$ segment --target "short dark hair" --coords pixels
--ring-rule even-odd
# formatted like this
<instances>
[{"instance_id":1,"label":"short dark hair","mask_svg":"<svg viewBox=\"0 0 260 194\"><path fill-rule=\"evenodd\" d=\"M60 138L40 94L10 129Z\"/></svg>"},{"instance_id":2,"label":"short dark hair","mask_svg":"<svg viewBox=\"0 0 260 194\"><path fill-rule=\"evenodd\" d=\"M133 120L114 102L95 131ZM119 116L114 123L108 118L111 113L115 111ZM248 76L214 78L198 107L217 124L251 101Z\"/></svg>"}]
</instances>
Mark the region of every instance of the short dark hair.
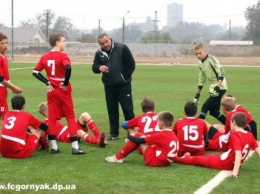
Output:
<instances>
[{"instance_id":1,"label":"short dark hair","mask_svg":"<svg viewBox=\"0 0 260 194\"><path fill-rule=\"evenodd\" d=\"M12 108L14 110L21 110L25 104L25 98L21 95L16 95L14 96L13 96L11 100Z\"/></svg>"},{"instance_id":2,"label":"short dark hair","mask_svg":"<svg viewBox=\"0 0 260 194\"><path fill-rule=\"evenodd\" d=\"M6 35L1 32L0 33L0 41L5 40L3 39L8 39Z\"/></svg>"},{"instance_id":3,"label":"short dark hair","mask_svg":"<svg viewBox=\"0 0 260 194\"><path fill-rule=\"evenodd\" d=\"M106 37L110 37L107 35L109 34L103 33L99 35L98 38L98 39L102 38L106 36Z\"/></svg>"},{"instance_id":4,"label":"short dark hair","mask_svg":"<svg viewBox=\"0 0 260 194\"><path fill-rule=\"evenodd\" d=\"M141 104L142 110L144 113L151 111L154 111L155 105L153 100L148 98L144 98Z\"/></svg>"},{"instance_id":5,"label":"short dark hair","mask_svg":"<svg viewBox=\"0 0 260 194\"><path fill-rule=\"evenodd\" d=\"M247 123L247 119L246 115L242 112L238 112L233 115L231 120L233 121L231 122L235 122L238 127L245 128Z\"/></svg>"},{"instance_id":6,"label":"short dark hair","mask_svg":"<svg viewBox=\"0 0 260 194\"><path fill-rule=\"evenodd\" d=\"M194 117L197 111L197 105L196 103L192 101L188 101L188 103L187 101L184 107L185 114L189 117Z\"/></svg>"},{"instance_id":7,"label":"short dark hair","mask_svg":"<svg viewBox=\"0 0 260 194\"><path fill-rule=\"evenodd\" d=\"M54 32L56 33L52 33L49 37L49 43L51 47L55 47L56 46L56 42L59 41L60 41L61 37L65 37L64 36L63 34L59 32Z\"/></svg>"},{"instance_id":8,"label":"short dark hair","mask_svg":"<svg viewBox=\"0 0 260 194\"><path fill-rule=\"evenodd\" d=\"M171 112L165 111L161 112L158 114L158 119L164 123L164 124L167 128L171 128L173 124L174 120L174 116Z\"/></svg>"}]
</instances>

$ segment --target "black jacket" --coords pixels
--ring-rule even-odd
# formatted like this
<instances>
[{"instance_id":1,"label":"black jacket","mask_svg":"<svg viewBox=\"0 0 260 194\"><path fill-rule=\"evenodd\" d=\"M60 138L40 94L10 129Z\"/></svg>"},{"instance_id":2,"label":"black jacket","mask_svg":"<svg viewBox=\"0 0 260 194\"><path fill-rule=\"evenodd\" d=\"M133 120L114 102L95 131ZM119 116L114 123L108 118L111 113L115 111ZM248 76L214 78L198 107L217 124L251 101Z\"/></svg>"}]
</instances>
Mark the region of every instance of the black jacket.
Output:
<instances>
[{"instance_id":1,"label":"black jacket","mask_svg":"<svg viewBox=\"0 0 260 194\"><path fill-rule=\"evenodd\" d=\"M105 65L109 68L109 73L103 73L102 77L102 81L104 85L109 86L121 86L127 83L131 82L132 78L132 76L131 76L135 69L135 61L129 48L124 44L116 42L113 42L111 39L112 43L112 48L109 54L101 49L98 50L95 55L94 61L92 67L92 71L95 73L100 73L102 72L98 69L101 65Z\"/></svg>"}]
</instances>

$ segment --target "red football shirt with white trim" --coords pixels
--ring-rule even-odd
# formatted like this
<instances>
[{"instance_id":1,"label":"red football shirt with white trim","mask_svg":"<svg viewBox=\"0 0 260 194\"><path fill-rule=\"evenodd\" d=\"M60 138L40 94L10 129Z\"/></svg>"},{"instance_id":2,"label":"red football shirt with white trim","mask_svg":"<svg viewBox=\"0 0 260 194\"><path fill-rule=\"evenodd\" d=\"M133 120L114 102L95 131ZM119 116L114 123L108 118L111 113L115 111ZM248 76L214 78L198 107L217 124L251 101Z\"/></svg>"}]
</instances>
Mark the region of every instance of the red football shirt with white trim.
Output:
<instances>
[{"instance_id":1,"label":"red football shirt with white trim","mask_svg":"<svg viewBox=\"0 0 260 194\"><path fill-rule=\"evenodd\" d=\"M157 113L153 112L146 112L148 113L144 113L128 121L127 121L129 129L130 128L138 127L141 133L145 134L146 135L150 135L155 133L156 132L161 131L158 126L158 117Z\"/></svg>"},{"instance_id":2,"label":"red football shirt with white trim","mask_svg":"<svg viewBox=\"0 0 260 194\"><path fill-rule=\"evenodd\" d=\"M1 144L1 149L7 149L11 152L14 152L23 149L25 145L26 141L27 130L29 126L33 127L34 129L38 129L42 122L29 113L20 111L10 111L5 114L4 120L2 124L2 133L1 138L7 139L13 142L8 145L5 145Z\"/></svg>"},{"instance_id":3,"label":"red football shirt with white trim","mask_svg":"<svg viewBox=\"0 0 260 194\"><path fill-rule=\"evenodd\" d=\"M145 141L148 145L152 145L156 153L156 157L160 160L162 161L166 161L170 162L174 161L174 158L177 157L177 153L179 145L178 140L174 132L170 129L166 129L159 132L153 134L153 135L145 137Z\"/></svg>"},{"instance_id":4,"label":"red football shirt with white trim","mask_svg":"<svg viewBox=\"0 0 260 194\"><path fill-rule=\"evenodd\" d=\"M35 67L35 70L40 71L41 71L44 69L45 69L47 76L51 84L55 86L59 86L60 83L64 81L65 77L65 70L66 70L65 66L67 65L71 65L70 59L69 58L67 54L59 51L51 51L42 56L40 60Z\"/></svg>"},{"instance_id":5,"label":"red football shirt with white trim","mask_svg":"<svg viewBox=\"0 0 260 194\"><path fill-rule=\"evenodd\" d=\"M0 54L0 77L5 77L3 78L7 81L11 80L10 79L8 68L8 62L7 58Z\"/></svg>"},{"instance_id":6,"label":"red football shirt with white trim","mask_svg":"<svg viewBox=\"0 0 260 194\"><path fill-rule=\"evenodd\" d=\"M258 144L254 137L250 132L244 130L241 130L237 131L232 131L230 136L229 143L229 150L224 153L220 156L223 166L226 166L230 168L228 169L232 169L234 165L235 159L235 151L239 151L238 150L242 152L242 155L241 164L243 163L248 154L251 149L253 150L257 148L258 146Z\"/></svg>"},{"instance_id":7,"label":"red football shirt with white trim","mask_svg":"<svg viewBox=\"0 0 260 194\"><path fill-rule=\"evenodd\" d=\"M252 116L245 108L240 105L238 105L232 112L228 113L227 117L226 115L225 130L225 134L226 134L231 130L230 126L232 117L235 113L242 112L244 113L247 119L246 125L247 124L248 126L250 122L254 120Z\"/></svg>"},{"instance_id":8,"label":"red football shirt with white trim","mask_svg":"<svg viewBox=\"0 0 260 194\"><path fill-rule=\"evenodd\" d=\"M208 133L206 124L204 120L193 117L187 117L185 118L179 119L175 124L173 130L177 136L180 146L180 150L185 150L185 147L187 147L195 149L204 149L204 136L207 136L207 132Z\"/></svg>"}]
</instances>

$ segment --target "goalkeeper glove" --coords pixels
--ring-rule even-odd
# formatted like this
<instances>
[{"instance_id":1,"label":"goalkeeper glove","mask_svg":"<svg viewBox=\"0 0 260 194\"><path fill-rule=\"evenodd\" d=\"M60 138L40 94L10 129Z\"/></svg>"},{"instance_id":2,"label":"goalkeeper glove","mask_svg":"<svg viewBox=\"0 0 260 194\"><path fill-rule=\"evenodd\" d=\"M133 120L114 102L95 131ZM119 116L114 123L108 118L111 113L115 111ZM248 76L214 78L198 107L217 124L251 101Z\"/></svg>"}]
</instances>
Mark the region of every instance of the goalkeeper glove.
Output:
<instances>
[{"instance_id":1,"label":"goalkeeper glove","mask_svg":"<svg viewBox=\"0 0 260 194\"><path fill-rule=\"evenodd\" d=\"M193 102L195 102L198 106L198 101L200 96L199 92L198 94L197 92L193 100Z\"/></svg>"},{"instance_id":2,"label":"goalkeeper glove","mask_svg":"<svg viewBox=\"0 0 260 194\"><path fill-rule=\"evenodd\" d=\"M210 94L210 96L215 97L219 96L220 87L219 86L215 86L214 89Z\"/></svg>"}]
</instances>

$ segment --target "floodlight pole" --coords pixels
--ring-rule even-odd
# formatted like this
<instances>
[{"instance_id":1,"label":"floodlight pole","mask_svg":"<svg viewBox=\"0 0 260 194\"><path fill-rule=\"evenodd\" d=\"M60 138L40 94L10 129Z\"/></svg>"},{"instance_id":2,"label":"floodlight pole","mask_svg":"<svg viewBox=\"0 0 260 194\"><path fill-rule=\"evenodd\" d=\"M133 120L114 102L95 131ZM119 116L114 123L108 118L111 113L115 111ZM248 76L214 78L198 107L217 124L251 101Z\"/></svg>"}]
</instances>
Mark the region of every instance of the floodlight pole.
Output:
<instances>
[{"instance_id":1,"label":"floodlight pole","mask_svg":"<svg viewBox=\"0 0 260 194\"><path fill-rule=\"evenodd\" d=\"M100 35L101 31L101 20L99 18L98 23L98 37Z\"/></svg>"},{"instance_id":2,"label":"floodlight pole","mask_svg":"<svg viewBox=\"0 0 260 194\"><path fill-rule=\"evenodd\" d=\"M124 43L125 39L125 16L131 11L127 11L123 17L123 21L122 30L122 43Z\"/></svg>"},{"instance_id":3,"label":"floodlight pole","mask_svg":"<svg viewBox=\"0 0 260 194\"><path fill-rule=\"evenodd\" d=\"M14 58L14 13L13 9L14 11L13 6L13 0L11 2L11 30L12 28L11 35L11 41L12 47L11 51L12 49L11 53L12 57L11 58L12 62Z\"/></svg>"}]
</instances>

